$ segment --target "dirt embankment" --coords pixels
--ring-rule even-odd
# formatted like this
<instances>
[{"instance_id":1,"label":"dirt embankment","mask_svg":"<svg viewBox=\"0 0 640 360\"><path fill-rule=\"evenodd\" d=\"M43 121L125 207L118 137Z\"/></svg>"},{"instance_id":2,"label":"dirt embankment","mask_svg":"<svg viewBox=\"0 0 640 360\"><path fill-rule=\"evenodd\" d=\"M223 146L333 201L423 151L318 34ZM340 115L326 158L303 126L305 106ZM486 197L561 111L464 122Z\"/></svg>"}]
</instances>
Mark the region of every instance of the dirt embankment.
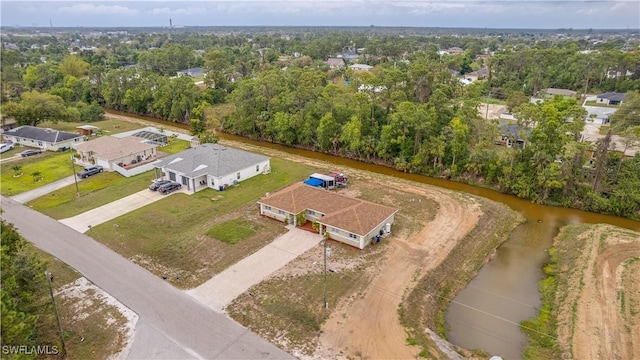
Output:
<instances>
[{"instance_id":1,"label":"dirt embankment","mask_svg":"<svg viewBox=\"0 0 640 360\"><path fill-rule=\"evenodd\" d=\"M571 231L573 226L566 227L555 241L553 255L557 260L557 275L558 281L555 308L557 315L557 327L558 341L562 358L589 359L640 359L640 233L606 225L587 226L578 236L568 237L562 235Z\"/></svg>"}]
</instances>

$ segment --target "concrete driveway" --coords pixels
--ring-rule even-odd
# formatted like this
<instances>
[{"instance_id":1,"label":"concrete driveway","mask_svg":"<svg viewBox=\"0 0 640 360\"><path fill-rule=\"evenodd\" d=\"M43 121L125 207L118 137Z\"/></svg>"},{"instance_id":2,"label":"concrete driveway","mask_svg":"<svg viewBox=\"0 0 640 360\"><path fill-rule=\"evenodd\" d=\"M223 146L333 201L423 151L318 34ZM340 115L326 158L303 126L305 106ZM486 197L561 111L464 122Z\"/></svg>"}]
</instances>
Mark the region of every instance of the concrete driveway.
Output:
<instances>
[{"instance_id":1,"label":"concrete driveway","mask_svg":"<svg viewBox=\"0 0 640 360\"><path fill-rule=\"evenodd\" d=\"M139 324L129 356L135 358L261 359L293 359L290 355L264 340L224 315L212 311L193 298L94 240L48 217L5 197L1 197L2 219L14 224L22 236L38 247L71 266L92 282L139 315Z\"/></svg>"},{"instance_id":2,"label":"concrete driveway","mask_svg":"<svg viewBox=\"0 0 640 360\"><path fill-rule=\"evenodd\" d=\"M156 191L146 189L83 213L73 217L60 220L60 222L81 233L83 233L89 230L89 225L95 226L111 220L171 195L163 195Z\"/></svg>"},{"instance_id":3,"label":"concrete driveway","mask_svg":"<svg viewBox=\"0 0 640 360\"><path fill-rule=\"evenodd\" d=\"M314 233L296 228L292 225L288 225L289 231L277 238L271 243L225 270L200 286L187 292L213 310L220 312L234 299L246 291L252 286L257 284L282 267L300 255L318 244L322 241L322 236Z\"/></svg>"},{"instance_id":4,"label":"concrete driveway","mask_svg":"<svg viewBox=\"0 0 640 360\"><path fill-rule=\"evenodd\" d=\"M35 189L18 194L10 197L14 200L19 202L23 204L40 197L52 192L73 184L75 183L74 177L76 176L72 175L67 177L45 185L39 187ZM79 183L83 178L78 178Z\"/></svg>"}]
</instances>

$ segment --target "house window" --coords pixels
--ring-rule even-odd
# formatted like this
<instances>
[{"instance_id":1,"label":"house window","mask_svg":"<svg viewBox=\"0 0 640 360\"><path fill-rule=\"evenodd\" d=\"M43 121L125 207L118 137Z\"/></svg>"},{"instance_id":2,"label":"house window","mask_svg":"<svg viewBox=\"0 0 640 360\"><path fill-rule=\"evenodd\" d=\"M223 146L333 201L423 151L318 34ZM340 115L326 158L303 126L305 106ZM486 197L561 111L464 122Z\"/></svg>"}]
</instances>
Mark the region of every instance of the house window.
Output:
<instances>
[{"instance_id":1,"label":"house window","mask_svg":"<svg viewBox=\"0 0 640 360\"><path fill-rule=\"evenodd\" d=\"M259 172L259 165L256 165L256 172Z\"/></svg>"},{"instance_id":2,"label":"house window","mask_svg":"<svg viewBox=\"0 0 640 360\"><path fill-rule=\"evenodd\" d=\"M350 233L349 236L350 238L357 239L357 235Z\"/></svg>"},{"instance_id":3,"label":"house window","mask_svg":"<svg viewBox=\"0 0 640 360\"><path fill-rule=\"evenodd\" d=\"M334 233L339 233L339 229L335 228L333 228L330 230Z\"/></svg>"},{"instance_id":4,"label":"house window","mask_svg":"<svg viewBox=\"0 0 640 360\"><path fill-rule=\"evenodd\" d=\"M310 215L316 215L315 211L311 210L307 210L307 213Z\"/></svg>"},{"instance_id":5,"label":"house window","mask_svg":"<svg viewBox=\"0 0 640 360\"><path fill-rule=\"evenodd\" d=\"M176 174L172 172L168 172L169 176L169 179L172 181L176 181Z\"/></svg>"},{"instance_id":6,"label":"house window","mask_svg":"<svg viewBox=\"0 0 640 360\"><path fill-rule=\"evenodd\" d=\"M186 186L188 185L188 180L190 179L186 178L188 177L182 176L182 184Z\"/></svg>"},{"instance_id":7,"label":"house window","mask_svg":"<svg viewBox=\"0 0 640 360\"><path fill-rule=\"evenodd\" d=\"M279 214L283 215L286 213L282 210L277 211L279 212Z\"/></svg>"},{"instance_id":8,"label":"house window","mask_svg":"<svg viewBox=\"0 0 640 360\"><path fill-rule=\"evenodd\" d=\"M237 172L237 176L236 174L238 181L240 178L240 172Z\"/></svg>"},{"instance_id":9,"label":"house window","mask_svg":"<svg viewBox=\"0 0 640 360\"><path fill-rule=\"evenodd\" d=\"M40 147L44 146L43 145L41 141L38 141L38 146Z\"/></svg>"},{"instance_id":10,"label":"house window","mask_svg":"<svg viewBox=\"0 0 640 360\"><path fill-rule=\"evenodd\" d=\"M270 212L271 208L271 207L267 205L265 205L263 206L264 210L269 210Z\"/></svg>"}]
</instances>

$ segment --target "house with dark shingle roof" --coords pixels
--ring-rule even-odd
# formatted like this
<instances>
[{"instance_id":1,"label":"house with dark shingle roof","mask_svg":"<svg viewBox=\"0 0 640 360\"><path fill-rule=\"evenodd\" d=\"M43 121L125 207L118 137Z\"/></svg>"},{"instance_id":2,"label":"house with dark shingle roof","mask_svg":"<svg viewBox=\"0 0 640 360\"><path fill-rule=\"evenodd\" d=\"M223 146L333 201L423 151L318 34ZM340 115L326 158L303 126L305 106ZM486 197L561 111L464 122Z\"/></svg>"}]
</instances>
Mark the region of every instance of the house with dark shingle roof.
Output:
<instances>
[{"instance_id":1,"label":"house with dark shingle roof","mask_svg":"<svg viewBox=\"0 0 640 360\"><path fill-rule=\"evenodd\" d=\"M267 196L258 201L260 208L260 214L277 220L296 225L298 221L298 214L302 214L307 221L317 221L319 227L319 233L340 242L362 249L369 244L377 237L389 233L398 209L355 198L344 196L339 194L300 183L296 183L278 192Z\"/></svg>"},{"instance_id":2,"label":"house with dark shingle roof","mask_svg":"<svg viewBox=\"0 0 640 360\"><path fill-rule=\"evenodd\" d=\"M24 125L13 129L8 130L3 132L2 136L5 141L10 141L16 144L29 147L33 147L51 151L65 150L76 144L84 142L85 138L82 134L70 133L52 129Z\"/></svg>"},{"instance_id":3,"label":"house with dark shingle roof","mask_svg":"<svg viewBox=\"0 0 640 360\"><path fill-rule=\"evenodd\" d=\"M596 99L597 103L601 104L612 105L618 105L622 103L624 99L625 95L624 93L612 92L606 92L608 93L603 93L596 96Z\"/></svg>"},{"instance_id":4,"label":"house with dark shingle roof","mask_svg":"<svg viewBox=\"0 0 640 360\"><path fill-rule=\"evenodd\" d=\"M257 175L270 173L270 158L265 156L216 144L207 143L186 150L179 153L162 158L155 166L155 179L167 179L178 182L185 186L189 192L196 192L208 187L218 190L222 190L231 185L237 185L241 182Z\"/></svg>"}]
</instances>

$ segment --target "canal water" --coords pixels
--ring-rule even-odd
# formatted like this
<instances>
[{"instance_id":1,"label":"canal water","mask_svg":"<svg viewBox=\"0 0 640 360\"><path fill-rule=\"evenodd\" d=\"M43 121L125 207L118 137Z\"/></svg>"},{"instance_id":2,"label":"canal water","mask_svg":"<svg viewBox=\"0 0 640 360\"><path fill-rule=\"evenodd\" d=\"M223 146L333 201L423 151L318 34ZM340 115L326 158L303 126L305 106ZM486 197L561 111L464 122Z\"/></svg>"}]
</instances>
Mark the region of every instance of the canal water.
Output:
<instances>
[{"instance_id":1,"label":"canal water","mask_svg":"<svg viewBox=\"0 0 640 360\"><path fill-rule=\"evenodd\" d=\"M526 222L516 227L509 236L509 240L499 247L490 261L484 265L478 274L454 299L446 315L447 337L453 343L468 349L482 349L493 355L499 355L506 359L520 359L527 339L518 326L521 321L537 315L540 303L537 284L543 275L541 268L548 260L547 250L561 227L573 223L604 223L640 231L640 222L623 218L586 212L578 210L539 205L513 196L500 193L493 190L436 178L402 172L386 167L307 150L288 147L282 145L251 140L243 137L220 133L221 138L274 149L343 166L379 173L457 191L461 191L503 203L524 215ZM187 128L188 126L145 117L132 116L166 125ZM113 112L120 115L133 116L127 113Z\"/></svg>"}]
</instances>

